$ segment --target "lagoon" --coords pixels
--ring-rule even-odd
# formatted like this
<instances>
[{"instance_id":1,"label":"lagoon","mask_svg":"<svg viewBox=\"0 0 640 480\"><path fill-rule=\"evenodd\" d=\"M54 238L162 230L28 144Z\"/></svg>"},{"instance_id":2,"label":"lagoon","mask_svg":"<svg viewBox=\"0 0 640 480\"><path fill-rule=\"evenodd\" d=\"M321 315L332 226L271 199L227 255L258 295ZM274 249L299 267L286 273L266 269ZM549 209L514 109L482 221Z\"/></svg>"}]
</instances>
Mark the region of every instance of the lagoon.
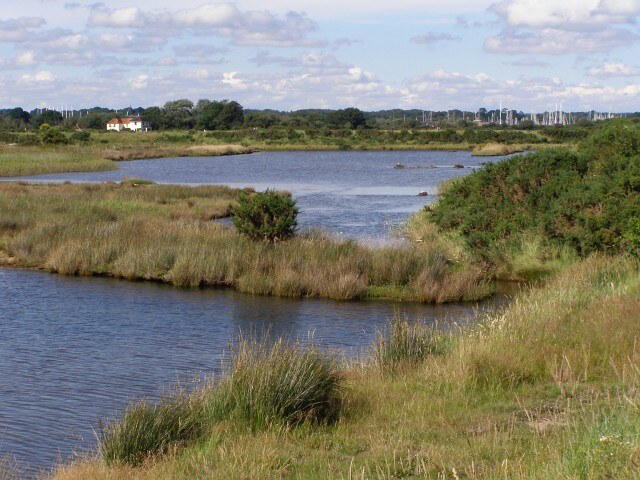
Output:
<instances>
[{"instance_id":1,"label":"lagoon","mask_svg":"<svg viewBox=\"0 0 640 480\"><path fill-rule=\"evenodd\" d=\"M161 285L100 278L74 278L13 269L0 269L0 453L9 453L36 472L96 447L93 432L99 419L120 414L127 404L144 396L155 398L179 379L184 383L219 370L225 348L239 331L268 330L272 336L305 337L310 333L326 347L353 361L361 357L379 329L383 329L395 313L451 326L453 322L465 323L476 315L477 304L426 305L386 302L339 302L316 299L295 300L245 295L228 289L179 289ZM216 184L244 187L283 189L291 191L301 208L300 223L302 228L322 228L334 234L372 243L388 242L392 228L435 198L437 184L444 179L465 174L482 163L467 152L385 152L269 152L238 156L180 158L121 162L119 171L37 176L29 181L118 181L127 176L150 179L159 183ZM395 163L435 167L415 169L394 169ZM430 193L427 197L416 196L421 190Z\"/></svg>"}]
</instances>

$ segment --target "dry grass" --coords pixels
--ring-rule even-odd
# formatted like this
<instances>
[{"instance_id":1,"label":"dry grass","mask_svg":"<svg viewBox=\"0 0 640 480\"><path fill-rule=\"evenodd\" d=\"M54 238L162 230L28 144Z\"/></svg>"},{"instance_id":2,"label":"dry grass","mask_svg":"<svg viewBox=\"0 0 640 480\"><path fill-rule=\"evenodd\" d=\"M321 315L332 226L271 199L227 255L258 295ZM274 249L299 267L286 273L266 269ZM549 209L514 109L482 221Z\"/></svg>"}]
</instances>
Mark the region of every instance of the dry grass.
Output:
<instances>
[{"instance_id":1,"label":"dry grass","mask_svg":"<svg viewBox=\"0 0 640 480\"><path fill-rule=\"evenodd\" d=\"M0 262L17 266L35 267L67 275L101 275L166 282L181 287L214 286L230 286L249 293L295 297L308 296L345 300L365 297L371 293L371 287L387 287L401 291L404 299L431 302L481 298L491 293L490 287L476 268L459 263L435 246L371 249L349 241L336 241L325 236L309 235L271 245L253 241L239 235L231 228L210 221L226 215L238 191L220 187L187 187L164 185L145 185L132 181L117 185L40 185L0 184L0 253Z\"/></svg>"},{"instance_id":2,"label":"dry grass","mask_svg":"<svg viewBox=\"0 0 640 480\"><path fill-rule=\"evenodd\" d=\"M520 145L522 144L513 145L497 143L491 143L475 146L472 150L472 156L503 156L522 152L531 149L531 145Z\"/></svg>"}]
</instances>

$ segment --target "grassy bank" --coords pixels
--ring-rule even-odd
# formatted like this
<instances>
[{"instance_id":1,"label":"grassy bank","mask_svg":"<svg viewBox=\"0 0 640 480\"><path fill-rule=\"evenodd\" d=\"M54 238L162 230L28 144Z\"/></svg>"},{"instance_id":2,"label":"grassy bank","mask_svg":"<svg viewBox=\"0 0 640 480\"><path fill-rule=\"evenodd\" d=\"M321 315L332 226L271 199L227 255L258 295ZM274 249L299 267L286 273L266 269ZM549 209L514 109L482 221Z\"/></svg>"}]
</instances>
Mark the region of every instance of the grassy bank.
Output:
<instances>
[{"instance_id":1,"label":"grassy bank","mask_svg":"<svg viewBox=\"0 0 640 480\"><path fill-rule=\"evenodd\" d=\"M437 333L423 325L396 321L392 331L372 346L368 363L339 369L312 347L308 354L297 346L269 351L249 345L249 361L236 352L230 369L217 386L200 389L188 396L176 395L170 404L198 406L198 414L182 417L197 422L198 435L181 437L169 444L157 443L143 463L110 457L83 460L59 468L53 476L56 480L101 479L297 478L301 479L352 478L537 478L639 478L640 432L637 421L640 383L637 343L640 332L640 281L637 261L596 255L573 265L544 286L523 294L504 310L487 316L480 325L450 334ZM303 376L308 379L332 379L321 402L326 416L305 416L302 406L294 423L274 413L279 400L296 398L296 389L287 388L285 370L278 368L281 360L298 365L315 364L317 373ZM132 445L141 407L133 405L122 419L109 423L101 445ZM247 387L232 388L238 378L246 379L246 365L264 365L259 376L265 386L256 390L255 403L247 403ZM163 412L162 404L144 406L155 417ZM167 436L183 423L169 422ZM267 420L256 424L251 418Z\"/></svg>"},{"instance_id":2,"label":"grassy bank","mask_svg":"<svg viewBox=\"0 0 640 480\"><path fill-rule=\"evenodd\" d=\"M109 148L93 145L73 145L38 147L32 146L0 146L0 177L26 176L53 173L102 171L118 169L117 161L126 160L160 158L168 157L229 155L251 153L253 149L237 145L158 146L139 144L113 146Z\"/></svg>"},{"instance_id":3,"label":"grassy bank","mask_svg":"<svg viewBox=\"0 0 640 480\"><path fill-rule=\"evenodd\" d=\"M211 221L229 214L229 208L239 191L221 187L191 187L143 184L139 181L129 181L122 184L54 185L0 184L0 264L41 269L68 275L103 275L129 279L165 282L179 287L226 286L250 293L294 297L310 296L345 300L368 297L434 302L479 299L491 293L493 287L488 283L481 266L467 261L464 252L451 249L445 242L431 242L403 248L369 248L347 240L338 241L318 234L305 235L273 244L253 241L238 234L231 228Z\"/></svg>"}]
</instances>

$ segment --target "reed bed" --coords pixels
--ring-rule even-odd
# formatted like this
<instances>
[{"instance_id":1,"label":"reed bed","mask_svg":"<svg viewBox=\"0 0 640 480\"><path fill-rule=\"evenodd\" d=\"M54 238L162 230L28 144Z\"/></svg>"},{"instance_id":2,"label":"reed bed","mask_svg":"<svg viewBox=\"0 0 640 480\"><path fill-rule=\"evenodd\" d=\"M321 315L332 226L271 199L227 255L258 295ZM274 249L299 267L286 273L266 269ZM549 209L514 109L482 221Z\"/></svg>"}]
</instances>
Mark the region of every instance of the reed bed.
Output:
<instances>
[{"instance_id":1,"label":"reed bed","mask_svg":"<svg viewBox=\"0 0 640 480\"><path fill-rule=\"evenodd\" d=\"M640 478L638 460L640 453L640 368L637 345L640 334L640 266L637 261L618 257L593 256L566 268L546 285L524 292L505 308L487 314L478 326L456 329L442 347L432 348L433 329L399 318L389 333L397 338L392 358L411 360L389 376L376 360L382 347L378 341L371 348L371 362L342 368L339 416L335 422L304 423L289 428L276 421L255 429L248 428L246 416L238 419L230 415L214 425L202 438L161 458L151 458L140 469L120 465L108 468L103 461L88 459L56 470L55 480L95 479L256 478L346 479L441 478L501 478L524 479ZM239 386L246 399L254 383L266 376L260 368L258 377ZM260 346L247 344L249 357L265 359ZM382 349L391 348L388 335ZM273 373L286 370L275 366Z\"/></svg>"},{"instance_id":2,"label":"reed bed","mask_svg":"<svg viewBox=\"0 0 640 480\"><path fill-rule=\"evenodd\" d=\"M373 249L348 240L334 240L324 235L310 234L273 244L252 241L236 233L234 229L211 221L228 215L230 205L239 191L220 187L189 187L165 185L145 185L139 180L121 184L49 185L0 184L0 253L0 263L39 268L66 275L104 275L136 280L148 280L164 282L180 287L224 286L255 294L295 297L320 297L345 300L384 295L390 291L399 292L401 299L425 302L440 302L480 299L492 293L492 286L478 267L458 260L440 244L423 244L411 247Z\"/></svg>"}]
</instances>

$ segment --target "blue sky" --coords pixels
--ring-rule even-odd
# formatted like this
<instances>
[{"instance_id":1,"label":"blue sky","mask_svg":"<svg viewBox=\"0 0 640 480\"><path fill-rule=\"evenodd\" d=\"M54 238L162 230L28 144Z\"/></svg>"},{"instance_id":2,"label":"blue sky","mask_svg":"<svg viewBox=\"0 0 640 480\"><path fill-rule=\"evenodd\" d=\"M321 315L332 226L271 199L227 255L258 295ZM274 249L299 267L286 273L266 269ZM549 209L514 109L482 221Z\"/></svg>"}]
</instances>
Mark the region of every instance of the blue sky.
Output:
<instances>
[{"instance_id":1,"label":"blue sky","mask_svg":"<svg viewBox=\"0 0 640 480\"><path fill-rule=\"evenodd\" d=\"M640 0L438 0L350 1L342 0L209 2L205 0L111 0L103 2L76 0L4 0L0 13L0 107L111 107L159 105L180 98L235 99L245 107L282 109L358 107L365 110L393 108L418 108L428 110L495 108L499 105L527 112L549 110L562 103L566 110L640 111Z\"/></svg>"}]
</instances>

